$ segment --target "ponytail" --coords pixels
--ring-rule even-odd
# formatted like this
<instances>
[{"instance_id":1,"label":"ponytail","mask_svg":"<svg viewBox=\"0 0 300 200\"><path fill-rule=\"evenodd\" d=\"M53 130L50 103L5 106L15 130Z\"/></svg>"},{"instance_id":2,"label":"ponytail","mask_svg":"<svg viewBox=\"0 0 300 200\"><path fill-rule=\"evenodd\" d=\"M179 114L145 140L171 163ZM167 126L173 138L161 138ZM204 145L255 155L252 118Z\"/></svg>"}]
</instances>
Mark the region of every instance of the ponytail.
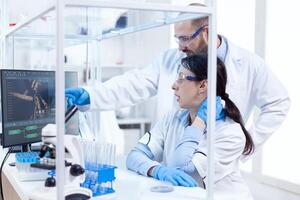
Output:
<instances>
[{"instance_id":1,"label":"ponytail","mask_svg":"<svg viewBox=\"0 0 300 200\"><path fill-rule=\"evenodd\" d=\"M250 134L246 129L241 115L239 110L235 104L230 100L229 96L226 92L227 74L225 65L221 59L217 58L217 80L216 95L221 97L225 102L225 106L224 110L225 116L227 116L237 123L239 123L241 127L246 139L246 143L243 152L244 155L248 155L252 153L254 149L254 144ZM182 59L182 66L194 73L198 80L203 80L207 79L207 69L208 69L207 65L208 61L207 58L207 54L201 53L196 55L190 56Z\"/></svg>"},{"instance_id":2,"label":"ponytail","mask_svg":"<svg viewBox=\"0 0 300 200\"><path fill-rule=\"evenodd\" d=\"M243 155L247 155L251 154L254 150L254 144L252 139L249 133L246 129L241 115L239 110L236 106L230 99L228 94L226 92L225 94L220 97L225 101L225 106L224 110L225 116L227 116L231 118L234 121L240 124L241 127L246 139L246 143L243 151Z\"/></svg>"}]
</instances>

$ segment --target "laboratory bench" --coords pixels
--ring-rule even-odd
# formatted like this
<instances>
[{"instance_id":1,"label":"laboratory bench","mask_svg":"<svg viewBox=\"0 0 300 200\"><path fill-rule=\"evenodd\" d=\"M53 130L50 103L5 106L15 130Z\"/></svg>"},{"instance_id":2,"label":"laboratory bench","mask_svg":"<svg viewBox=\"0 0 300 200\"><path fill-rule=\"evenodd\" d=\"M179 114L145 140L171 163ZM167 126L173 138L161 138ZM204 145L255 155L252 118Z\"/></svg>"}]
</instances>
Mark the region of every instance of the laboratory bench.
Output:
<instances>
[{"instance_id":1,"label":"laboratory bench","mask_svg":"<svg viewBox=\"0 0 300 200\"><path fill-rule=\"evenodd\" d=\"M157 180L152 178L142 176L130 171L125 168L125 158L121 158L117 160L121 163L117 164L118 168L116 170L116 179L114 185L115 193L94 197L91 199L99 200L103 199L104 200L154 200L152 199L159 200L180 200L185 199L196 200L205 199L206 191L200 188L191 188L181 187L175 186L173 191L166 193L152 192L151 189L153 186L157 186L166 185L166 183ZM44 183L44 181L19 181L17 175L17 171L16 167L9 166L9 162L10 163L14 161L14 156L12 153L4 165L2 176L3 190L5 200L28 200L30 193L36 190L41 187Z\"/></svg>"}]
</instances>

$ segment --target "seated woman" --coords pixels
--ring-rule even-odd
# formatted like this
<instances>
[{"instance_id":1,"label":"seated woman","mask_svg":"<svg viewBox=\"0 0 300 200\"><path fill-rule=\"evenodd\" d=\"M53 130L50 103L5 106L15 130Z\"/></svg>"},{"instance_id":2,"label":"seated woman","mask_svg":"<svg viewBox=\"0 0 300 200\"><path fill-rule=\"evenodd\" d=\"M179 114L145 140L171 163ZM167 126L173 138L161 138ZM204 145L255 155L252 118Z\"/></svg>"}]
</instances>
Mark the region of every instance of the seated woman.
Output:
<instances>
[{"instance_id":1,"label":"seated woman","mask_svg":"<svg viewBox=\"0 0 300 200\"><path fill-rule=\"evenodd\" d=\"M160 121L154 126L152 130L144 135L136 146L129 154L126 162L127 168L143 175L153 177L157 179L170 182L174 185L191 187L199 185L203 179L206 184L207 162L207 134L209 134L206 129L207 117L207 92L208 88L207 77L207 54L201 54L192 56L182 59L182 62L177 79L172 86L181 109L169 113ZM215 140L214 146L215 148L215 173L214 180L215 192L222 191L226 194L230 194L240 196L236 199L252 199L251 195L240 174L239 167L239 158L242 154L246 155L251 154L254 148L250 134L245 129L241 115L238 109L225 91L227 79L226 69L222 61L217 59L216 123ZM225 106L221 105L223 99Z\"/></svg>"}]
</instances>

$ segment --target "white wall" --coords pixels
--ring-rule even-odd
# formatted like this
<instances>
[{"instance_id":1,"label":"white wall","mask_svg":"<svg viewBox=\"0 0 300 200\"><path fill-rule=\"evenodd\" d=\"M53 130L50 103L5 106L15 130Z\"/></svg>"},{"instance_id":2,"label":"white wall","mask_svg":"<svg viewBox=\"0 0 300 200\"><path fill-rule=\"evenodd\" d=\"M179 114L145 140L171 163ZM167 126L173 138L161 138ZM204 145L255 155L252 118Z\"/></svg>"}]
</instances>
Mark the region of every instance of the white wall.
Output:
<instances>
[{"instance_id":1,"label":"white wall","mask_svg":"<svg viewBox=\"0 0 300 200\"><path fill-rule=\"evenodd\" d=\"M239 46L244 48L250 51L254 52L254 40L255 12L255 1L251 0L227 0L225 1L219 0L217 4L217 25L218 33L223 35L227 37L231 41Z\"/></svg>"},{"instance_id":2,"label":"white wall","mask_svg":"<svg viewBox=\"0 0 300 200\"><path fill-rule=\"evenodd\" d=\"M217 32L220 34L225 36L233 42L241 47L245 48L250 51L254 52L254 34L255 18L254 14L255 10L255 0L218 0L217 3ZM195 2L200 3L204 3L204 0L184 0L186 1L178 0L172 0L172 4L177 5L187 5ZM171 39L173 47L176 47L177 44ZM172 33L173 38L174 33Z\"/></svg>"}]
</instances>

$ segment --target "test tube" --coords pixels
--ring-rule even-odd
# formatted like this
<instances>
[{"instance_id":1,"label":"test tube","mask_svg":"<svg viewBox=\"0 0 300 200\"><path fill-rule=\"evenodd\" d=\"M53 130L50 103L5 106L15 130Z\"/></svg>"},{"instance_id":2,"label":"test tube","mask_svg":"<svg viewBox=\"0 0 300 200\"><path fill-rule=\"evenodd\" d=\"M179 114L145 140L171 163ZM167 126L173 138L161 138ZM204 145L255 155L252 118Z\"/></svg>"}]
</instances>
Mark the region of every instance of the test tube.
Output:
<instances>
[{"instance_id":1,"label":"test tube","mask_svg":"<svg viewBox=\"0 0 300 200\"><path fill-rule=\"evenodd\" d=\"M91 170L92 166L92 149L91 142L87 141L86 144L86 152L88 167L89 170Z\"/></svg>"},{"instance_id":2,"label":"test tube","mask_svg":"<svg viewBox=\"0 0 300 200\"><path fill-rule=\"evenodd\" d=\"M102 163L102 145L98 143L97 144L97 166L99 167Z\"/></svg>"},{"instance_id":3,"label":"test tube","mask_svg":"<svg viewBox=\"0 0 300 200\"><path fill-rule=\"evenodd\" d=\"M97 164L97 157L96 146L94 142L91 142L91 146L90 144L91 148L91 156L92 162L91 160L92 164L92 168L94 171L97 167L96 162Z\"/></svg>"},{"instance_id":4,"label":"test tube","mask_svg":"<svg viewBox=\"0 0 300 200\"><path fill-rule=\"evenodd\" d=\"M107 157L106 164L109 165L110 165L111 161L111 145L112 144L108 143L106 145L106 151L107 149L106 154L106 159Z\"/></svg>"},{"instance_id":5,"label":"test tube","mask_svg":"<svg viewBox=\"0 0 300 200\"><path fill-rule=\"evenodd\" d=\"M111 165L114 165L115 166L116 152L116 146L114 143L112 146L112 160Z\"/></svg>"},{"instance_id":6,"label":"test tube","mask_svg":"<svg viewBox=\"0 0 300 200\"><path fill-rule=\"evenodd\" d=\"M110 143L107 143L106 146L107 151L106 154L107 160L105 164L107 165L111 164L110 163L111 155L110 157L111 153L111 148L109 147L111 147Z\"/></svg>"}]
</instances>

